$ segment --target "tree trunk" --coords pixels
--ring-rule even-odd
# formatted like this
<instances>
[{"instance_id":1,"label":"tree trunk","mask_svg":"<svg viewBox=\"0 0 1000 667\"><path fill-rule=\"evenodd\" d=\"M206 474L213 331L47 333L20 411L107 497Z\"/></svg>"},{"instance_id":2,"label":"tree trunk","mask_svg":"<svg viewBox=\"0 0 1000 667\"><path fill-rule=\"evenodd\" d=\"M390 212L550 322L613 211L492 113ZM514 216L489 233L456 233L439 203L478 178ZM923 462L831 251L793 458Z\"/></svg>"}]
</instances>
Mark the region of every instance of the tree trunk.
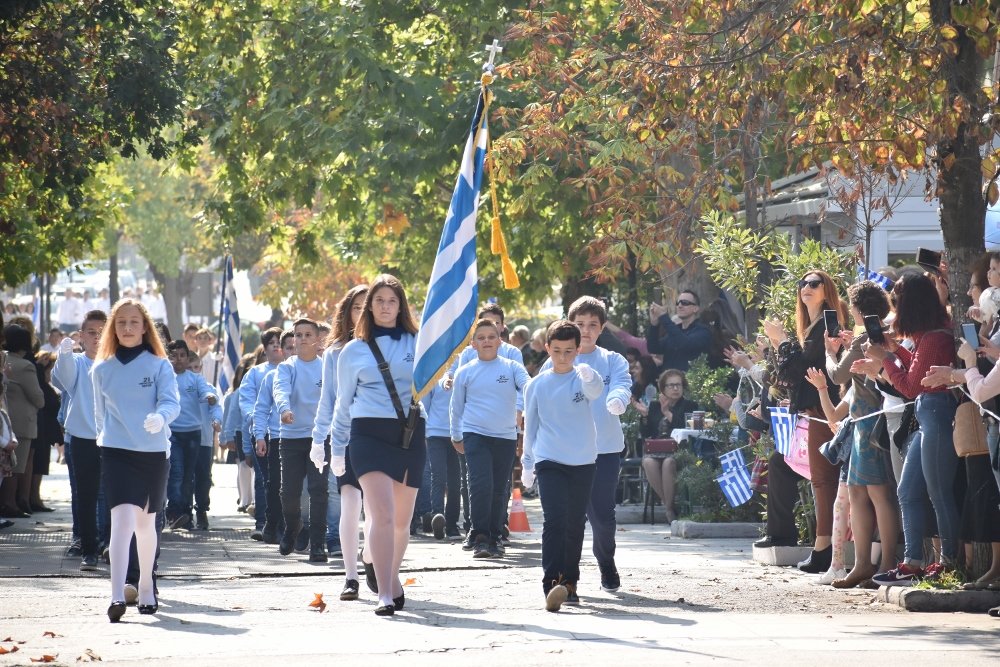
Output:
<instances>
[{"instance_id":1,"label":"tree trunk","mask_svg":"<svg viewBox=\"0 0 1000 667\"><path fill-rule=\"evenodd\" d=\"M168 327L172 337L179 338L184 325L182 303L183 299L190 291L193 272L180 271L176 277L170 277L150 265L150 269L160 289L166 306Z\"/></svg>"},{"instance_id":2,"label":"tree trunk","mask_svg":"<svg viewBox=\"0 0 1000 667\"><path fill-rule=\"evenodd\" d=\"M119 267L118 262L117 243L114 250L109 257L109 304L113 306L117 302L120 297L119 290Z\"/></svg>"}]
</instances>

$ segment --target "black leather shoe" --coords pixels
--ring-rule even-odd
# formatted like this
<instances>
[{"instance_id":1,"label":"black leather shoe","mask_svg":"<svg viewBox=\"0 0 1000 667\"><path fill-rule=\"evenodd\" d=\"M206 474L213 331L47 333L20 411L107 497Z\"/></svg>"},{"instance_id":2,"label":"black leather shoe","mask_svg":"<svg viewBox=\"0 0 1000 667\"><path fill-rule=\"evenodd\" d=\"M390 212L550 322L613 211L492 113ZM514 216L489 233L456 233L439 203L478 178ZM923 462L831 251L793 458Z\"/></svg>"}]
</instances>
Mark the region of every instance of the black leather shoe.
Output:
<instances>
[{"instance_id":1,"label":"black leather shoe","mask_svg":"<svg viewBox=\"0 0 1000 667\"><path fill-rule=\"evenodd\" d=\"M155 614L158 610L158 601L154 601L154 603L145 605L141 604L137 606L138 612L144 615L150 615Z\"/></svg>"},{"instance_id":2,"label":"black leather shoe","mask_svg":"<svg viewBox=\"0 0 1000 667\"><path fill-rule=\"evenodd\" d=\"M792 547L797 546L797 540L793 538L783 538L768 536L754 543L754 547L763 549L777 547Z\"/></svg>"},{"instance_id":3,"label":"black leather shoe","mask_svg":"<svg viewBox=\"0 0 1000 667\"><path fill-rule=\"evenodd\" d=\"M279 553L284 556L288 555L295 549L296 539L298 535L298 530L293 530L291 531L286 529L283 534L279 544Z\"/></svg>"},{"instance_id":4,"label":"black leather shoe","mask_svg":"<svg viewBox=\"0 0 1000 667\"><path fill-rule=\"evenodd\" d=\"M376 594L378 593L378 588L377 581L373 565L374 564L362 561L365 573L366 584L371 591Z\"/></svg>"},{"instance_id":5,"label":"black leather shoe","mask_svg":"<svg viewBox=\"0 0 1000 667\"><path fill-rule=\"evenodd\" d=\"M345 601L358 600L359 583L356 579L346 580L343 590L340 594L340 600Z\"/></svg>"},{"instance_id":6,"label":"black leather shoe","mask_svg":"<svg viewBox=\"0 0 1000 667\"><path fill-rule=\"evenodd\" d=\"M29 506L32 512L52 512L56 510L41 503L33 503Z\"/></svg>"},{"instance_id":7,"label":"black leather shoe","mask_svg":"<svg viewBox=\"0 0 1000 667\"><path fill-rule=\"evenodd\" d=\"M803 572L813 574L825 573L830 567L832 559L832 545L822 550L812 550L808 558L804 561L798 564L798 569Z\"/></svg>"},{"instance_id":8,"label":"black leather shoe","mask_svg":"<svg viewBox=\"0 0 1000 667\"><path fill-rule=\"evenodd\" d=\"M21 511L18 507L5 506L0 508L0 518L21 519L30 517L30 514Z\"/></svg>"},{"instance_id":9,"label":"black leather shoe","mask_svg":"<svg viewBox=\"0 0 1000 667\"><path fill-rule=\"evenodd\" d=\"M310 553L308 561L312 563L324 563L328 562L328 556L326 550L322 548L318 549L313 549Z\"/></svg>"},{"instance_id":10,"label":"black leather shoe","mask_svg":"<svg viewBox=\"0 0 1000 667\"><path fill-rule=\"evenodd\" d=\"M405 602L405 592L398 597L393 598L393 603L396 611L400 611L404 608Z\"/></svg>"},{"instance_id":11,"label":"black leather shoe","mask_svg":"<svg viewBox=\"0 0 1000 667\"><path fill-rule=\"evenodd\" d=\"M107 614L111 623L118 623L126 610L126 603L123 601L115 601L108 607Z\"/></svg>"},{"instance_id":12,"label":"black leather shoe","mask_svg":"<svg viewBox=\"0 0 1000 667\"><path fill-rule=\"evenodd\" d=\"M379 605L375 610L375 614L379 616L392 616L395 612L396 609L394 605L390 604L388 605Z\"/></svg>"}]
</instances>

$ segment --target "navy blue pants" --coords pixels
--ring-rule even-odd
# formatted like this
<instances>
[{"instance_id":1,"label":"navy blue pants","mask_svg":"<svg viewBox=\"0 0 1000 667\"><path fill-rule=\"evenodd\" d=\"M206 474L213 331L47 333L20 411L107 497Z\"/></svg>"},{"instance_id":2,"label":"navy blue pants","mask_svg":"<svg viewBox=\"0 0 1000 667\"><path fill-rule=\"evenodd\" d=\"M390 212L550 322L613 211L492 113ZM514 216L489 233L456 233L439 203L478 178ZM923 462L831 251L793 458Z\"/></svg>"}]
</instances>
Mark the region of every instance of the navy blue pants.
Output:
<instances>
[{"instance_id":1,"label":"navy blue pants","mask_svg":"<svg viewBox=\"0 0 1000 667\"><path fill-rule=\"evenodd\" d=\"M201 430L196 431L172 431L170 438L171 447L170 456L170 470L168 480L167 496L168 502L166 511L168 522L180 516L192 513L192 497L194 493L195 473L199 451L201 447Z\"/></svg>"},{"instance_id":2,"label":"navy blue pants","mask_svg":"<svg viewBox=\"0 0 1000 667\"><path fill-rule=\"evenodd\" d=\"M620 453L598 454L595 472L586 514L592 530L593 544L593 553L599 565L603 567L613 566L616 547L616 495L621 465Z\"/></svg>"},{"instance_id":3,"label":"navy blue pants","mask_svg":"<svg viewBox=\"0 0 1000 667\"><path fill-rule=\"evenodd\" d=\"M426 438L427 444L427 456L431 471L431 512L435 514L444 514L446 521L446 526L457 531L461 499L460 467L457 452L452 444L450 437L430 436Z\"/></svg>"},{"instance_id":4,"label":"navy blue pants","mask_svg":"<svg viewBox=\"0 0 1000 667\"><path fill-rule=\"evenodd\" d=\"M596 464L572 466L544 460L536 463L534 467L543 514L542 555L543 577L543 589L546 593L556 582L575 584L579 578L579 566L586 524L586 508L589 501L594 480Z\"/></svg>"},{"instance_id":5,"label":"navy blue pants","mask_svg":"<svg viewBox=\"0 0 1000 667\"><path fill-rule=\"evenodd\" d=\"M482 533L495 542L501 538L509 495L508 490L512 472L516 445L516 439L505 439L468 432L464 432L463 437L469 478L468 483L471 508L472 534L474 538Z\"/></svg>"}]
</instances>

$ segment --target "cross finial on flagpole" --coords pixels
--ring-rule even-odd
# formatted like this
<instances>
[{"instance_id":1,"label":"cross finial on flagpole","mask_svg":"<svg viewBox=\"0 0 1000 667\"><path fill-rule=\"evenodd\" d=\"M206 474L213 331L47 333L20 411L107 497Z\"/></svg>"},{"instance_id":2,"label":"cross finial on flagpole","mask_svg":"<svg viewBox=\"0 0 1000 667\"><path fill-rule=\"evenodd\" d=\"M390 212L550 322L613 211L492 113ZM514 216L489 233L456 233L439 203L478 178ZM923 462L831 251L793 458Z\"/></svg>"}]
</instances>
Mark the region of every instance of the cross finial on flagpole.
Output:
<instances>
[{"instance_id":1,"label":"cross finial on flagpole","mask_svg":"<svg viewBox=\"0 0 1000 667\"><path fill-rule=\"evenodd\" d=\"M493 71L495 56L503 51L503 47L500 46L498 40L494 39L492 44L484 49L490 53L488 61L483 67L484 71Z\"/></svg>"}]
</instances>

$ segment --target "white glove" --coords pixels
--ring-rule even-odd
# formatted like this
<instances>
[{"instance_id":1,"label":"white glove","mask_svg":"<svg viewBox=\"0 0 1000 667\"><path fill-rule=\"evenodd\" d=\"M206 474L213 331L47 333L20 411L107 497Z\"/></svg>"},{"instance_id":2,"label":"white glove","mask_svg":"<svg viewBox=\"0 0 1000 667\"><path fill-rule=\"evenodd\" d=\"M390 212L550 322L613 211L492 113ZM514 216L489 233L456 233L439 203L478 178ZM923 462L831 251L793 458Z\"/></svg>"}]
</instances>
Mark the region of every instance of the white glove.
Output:
<instances>
[{"instance_id":1,"label":"white glove","mask_svg":"<svg viewBox=\"0 0 1000 667\"><path fill-rule=\"evenodd\" d=\"M607 400L606 406L609 413L616 416L624 413L627 406L620 398L615 397Z\"/></svg>"},{"instance_id":2,"label":"white glove","mask_svg":"<svg viewBox=\"0 0 1000 667\"><path fill-rule=\"evenodd\" d=\"M143 423L143 427L148 433L152 434L159 433L163 428L165 424L165 420L163 416L158 413L149 413L146 417Z\"/></svg>"},{"instance_id":3,"label":"white glove","mask_svg":"<svg viewBox=\"0 0 1000 667\"><path fill-rule=\"evenodd\" d=\"M73 352L74 344L75 346L73 339L67 336L60 342L59 350L59 354L68 354Z\"/></svg>"},{"instance_id":4,"label":"white glove","mask_svg":"<svg viewBox=\"0 0 1000 667\"><path fill-rule=\"evenodd\" d=\"M333 456L331 459L331 470L336 477L340 477L346 474L346 456Z\"/></svg>"},{"instance_id":5,"label":"white glove","mask_svg":"<svg viewBox=\"0 0 1000 667\"><path fill-rule=\"evenodd\" d=\"M309 455L310 459L316 467L319 472L323 471L325 464L325 459L324 442L314 442L312 444Z\"/></svg>"},{"instance_id":6,"label":"white glove","mask_svg":"<svg viewBox=\"0 0 1000 667\"><path fill-rule=\"evenodd\" d=\"M531 488L534 484L535 478L533 471L534 470L522 469L521 476L521 483L525 489Z\"/></svg>"},{"instance_id":7,"label":"white glove","mask_svg":"<svg viewBox=\"0 0 1000 667\"><path fill-rule=\"evenodd\" d=\"M590 382L595 376L595 372L590 366L585 364L580 364L582 365L576 367L577 373L581 379L585 382Z\"/></svg>"}]
</instances>

